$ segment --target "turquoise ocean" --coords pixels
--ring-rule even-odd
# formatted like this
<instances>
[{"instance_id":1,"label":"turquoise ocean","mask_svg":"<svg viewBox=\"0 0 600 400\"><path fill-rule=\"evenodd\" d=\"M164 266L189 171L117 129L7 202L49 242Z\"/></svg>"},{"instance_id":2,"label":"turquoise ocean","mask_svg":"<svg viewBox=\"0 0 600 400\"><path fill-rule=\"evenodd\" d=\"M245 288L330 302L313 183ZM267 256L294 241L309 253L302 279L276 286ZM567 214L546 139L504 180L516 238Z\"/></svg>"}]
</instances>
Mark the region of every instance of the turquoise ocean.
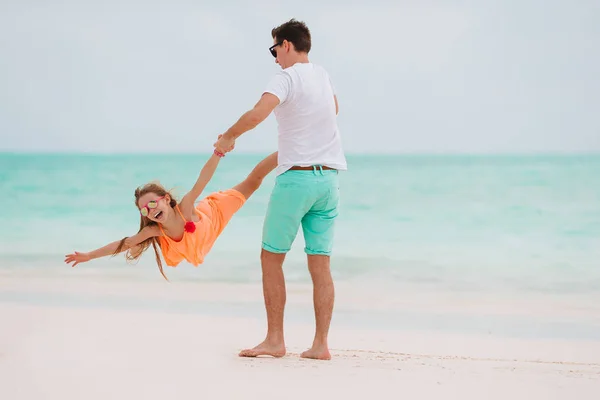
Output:
<instances>
[{"instance_id":1,"label":"turquoise ocean","mask_svg":"<svg viewBox=\"0 0 600 400\"><path fill-rule=\"evenodd\" d=\"M600 294L600 155L491 156L487 155L348 155L349 170L341 173L341 206L332 261L333 275L338 282L383 285L398 289L449 291L494 291L510 293ZM23 272L42 275L53 273L75 274L81 271L125 279L118 271L143 271L136 278L158 281L162 279L154 262L153 251L147 252L136 265L129 265L122 256L93 261L73 270L63 263L64 255L73 251L88 251L137 232L140 218L133 200L134 188L150 181L159 181L180 196L193 184L208 155L121 155L1 154L0 159L0 187L3 198L0 238L0 273ZM262 223L275 177L271 175L230 223L203 264L197 268L185 263L165 272L173 279L210 282L259 283L261 278L259 259ZM263 155L230 153L221 163L206 192L229 188L242 180ZM287 282L310 282L303 252L303 240L301 230L284 266Z\"/></svg>"}]
</instances>

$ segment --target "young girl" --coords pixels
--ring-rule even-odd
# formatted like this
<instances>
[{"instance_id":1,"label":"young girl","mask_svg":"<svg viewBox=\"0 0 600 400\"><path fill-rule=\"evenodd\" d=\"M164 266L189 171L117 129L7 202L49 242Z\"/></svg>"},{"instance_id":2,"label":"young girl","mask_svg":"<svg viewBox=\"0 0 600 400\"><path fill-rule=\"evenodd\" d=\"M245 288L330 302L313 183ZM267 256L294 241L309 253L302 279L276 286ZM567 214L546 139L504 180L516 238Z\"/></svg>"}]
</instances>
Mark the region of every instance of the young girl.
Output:
<instances>
[{"instance_id":1,"label":"young girl","mask_svg":"<svg viewBox=\"0 0 600 400\"><path fill-rule=\"evenodd\" d=\"M259 187L264 179L277 165L277 151L258 163L245 180L231 189L210 194L195 206L196 200L210 180L224 154L215 150L202 169L194 186L182 199L179 204L161 185L151 183L135 190L135 203L141 214L140 228L137 234L111 243L105 246L87 253L76 252L65 256L66 264L73 263L73 267L78 264L109 255L115 255L127 249L126 258L135 261L152 243L159 269L164 278L168 280L164 274L159 253L156 247L158 243L167 266L175 267L184 259L195 266L201 264L216 240L235 213L244 205L246 201Z\"/></svg>"}]
</instances>

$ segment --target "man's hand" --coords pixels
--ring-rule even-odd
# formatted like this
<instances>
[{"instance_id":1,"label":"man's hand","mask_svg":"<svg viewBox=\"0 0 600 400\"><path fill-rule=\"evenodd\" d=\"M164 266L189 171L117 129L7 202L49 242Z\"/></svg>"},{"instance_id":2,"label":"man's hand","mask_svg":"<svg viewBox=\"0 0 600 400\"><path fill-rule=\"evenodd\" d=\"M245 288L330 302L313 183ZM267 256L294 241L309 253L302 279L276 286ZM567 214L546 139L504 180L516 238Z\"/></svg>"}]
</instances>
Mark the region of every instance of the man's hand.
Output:
<instances>
[{"instance_id":1,"label":"man's hand","mask_svg":"<svg viewBox=\"0 0 600 400\"><path fill-rule=\"evenodd\" d=\"M224 154L231 151L235 148L235 139L232 139L228 138L222 134L218 135L218 139L214 144L215 149L220 152Z\"/></svg>"}]
</instances>

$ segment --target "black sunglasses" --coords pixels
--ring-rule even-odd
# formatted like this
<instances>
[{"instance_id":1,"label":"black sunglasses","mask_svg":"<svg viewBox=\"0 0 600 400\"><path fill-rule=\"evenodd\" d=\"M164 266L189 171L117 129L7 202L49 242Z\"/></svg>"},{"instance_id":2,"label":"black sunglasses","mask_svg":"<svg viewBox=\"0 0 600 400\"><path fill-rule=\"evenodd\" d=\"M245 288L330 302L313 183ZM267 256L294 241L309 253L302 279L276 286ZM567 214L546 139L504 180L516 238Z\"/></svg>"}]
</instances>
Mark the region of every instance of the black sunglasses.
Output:
<instances>
[{"instance_id":1,"label":"black sunglasses","mask_svg":"<svg viewBox=\"0 0 600 400\"><path fill-rule=\"evenodd\" d=\"M269 48L269 50L273 57L277 58L277 53L274 48L282 44L283 42L284 41L280 41Z\"/></svg>"}]
</instances>

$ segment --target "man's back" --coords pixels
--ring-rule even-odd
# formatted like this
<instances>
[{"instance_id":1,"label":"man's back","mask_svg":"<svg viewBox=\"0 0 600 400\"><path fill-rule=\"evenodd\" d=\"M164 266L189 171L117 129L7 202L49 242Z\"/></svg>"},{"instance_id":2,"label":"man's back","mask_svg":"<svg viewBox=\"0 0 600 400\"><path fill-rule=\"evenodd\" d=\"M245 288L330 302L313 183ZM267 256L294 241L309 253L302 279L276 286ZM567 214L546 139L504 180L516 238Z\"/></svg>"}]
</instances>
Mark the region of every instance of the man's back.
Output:
<instances>
[{"instance_id":1,"label":"man's back","mask_svg":"<svg viewBox=\"0 0 600 400\"><path fill-rule=\"evenodd\" d=\"M283 70L272 79L265 91L276 95L281 101L274 111L278 124L279 160L276 174L281 174L292 166L301 166L322 165L341 170L346 170L346 163L336 119L336 106L334 98L335 92L327 71L320 66L310 63L297 63L292 66Z\"/></svg>"}]
</instances>

